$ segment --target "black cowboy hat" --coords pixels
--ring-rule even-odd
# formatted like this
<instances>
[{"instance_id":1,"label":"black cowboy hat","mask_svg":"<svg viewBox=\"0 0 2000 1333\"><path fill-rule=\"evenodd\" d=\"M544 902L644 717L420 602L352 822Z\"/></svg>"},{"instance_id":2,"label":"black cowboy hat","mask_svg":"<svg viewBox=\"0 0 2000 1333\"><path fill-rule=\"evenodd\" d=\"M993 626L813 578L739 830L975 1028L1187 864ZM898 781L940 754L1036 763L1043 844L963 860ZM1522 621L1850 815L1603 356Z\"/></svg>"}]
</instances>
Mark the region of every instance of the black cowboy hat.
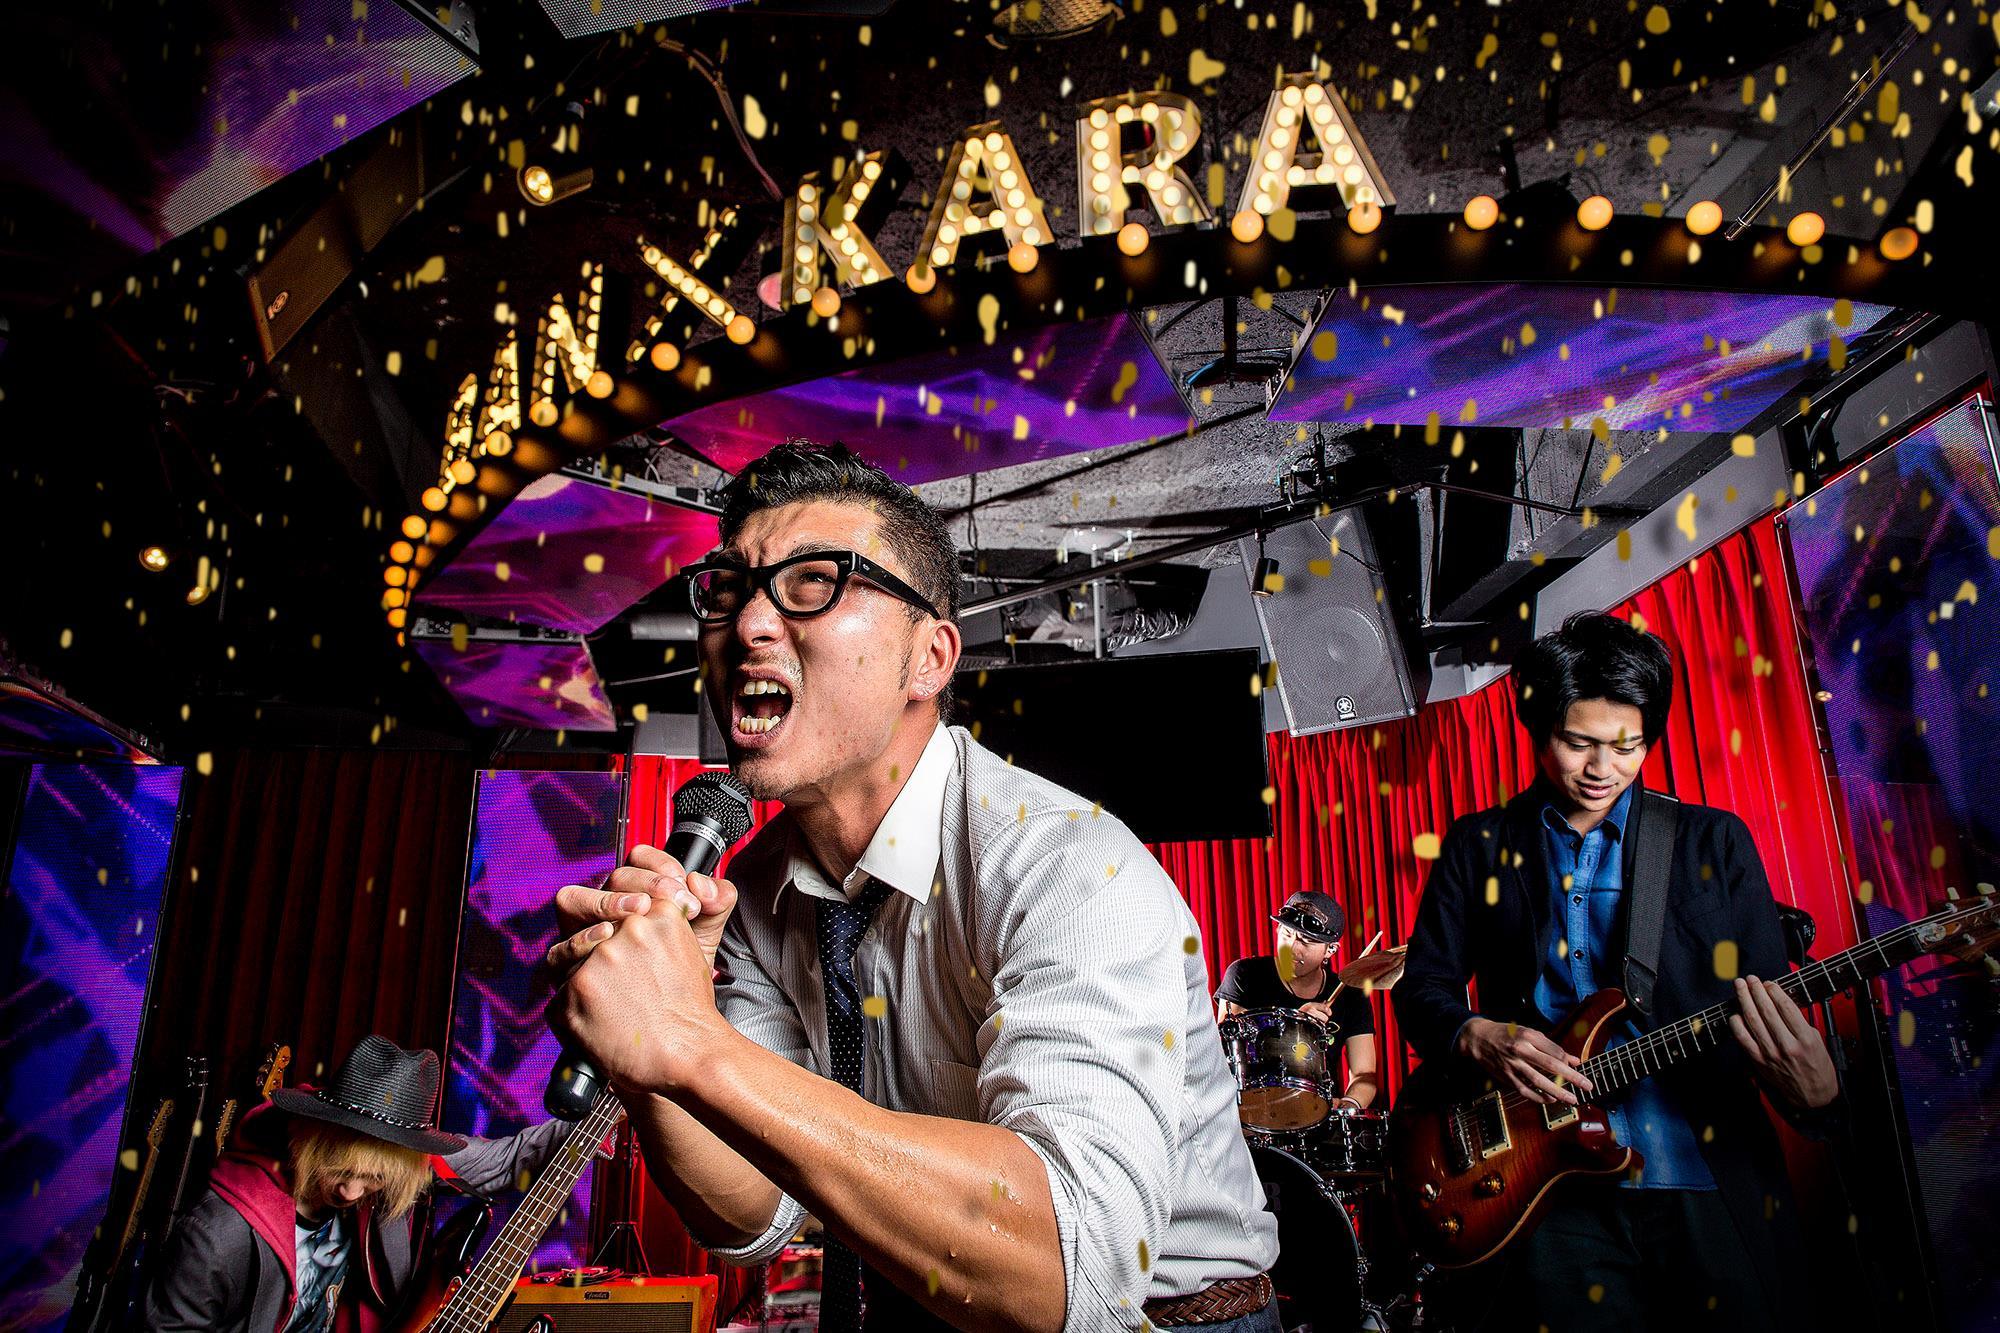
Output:
<instances>
[{"instance_id":1,"label":"black cowboy hat","mask_svg":"<svg viewBox=\"0 0 2000 1333\"><path fill-rule=\"evenodd\" d=\"M1272 920L1291 929L1304 938L1320 943L1337 943L1344 933L1344 911L1330 895L1321 892L1303 890L1292 893Z\"/></svg>"},{"instance_id":2,"label":"black cowboy hat","mask_svg":"<svg viewBox=\"0 0 2000 1333\"><path fill-rule=\"evenodd\" d=\"M277 1089L270 1101L284 1112L336 1124L376 1139L428 1154L445 1154L459 1151L468 1145L464 1137L440 1132L431 1116L437 1102L441 1076L440 1058L430 1050L405 1051L378 1034L364 1037L339 1067L327 1088Z\"/></svg>"}]
</instances>

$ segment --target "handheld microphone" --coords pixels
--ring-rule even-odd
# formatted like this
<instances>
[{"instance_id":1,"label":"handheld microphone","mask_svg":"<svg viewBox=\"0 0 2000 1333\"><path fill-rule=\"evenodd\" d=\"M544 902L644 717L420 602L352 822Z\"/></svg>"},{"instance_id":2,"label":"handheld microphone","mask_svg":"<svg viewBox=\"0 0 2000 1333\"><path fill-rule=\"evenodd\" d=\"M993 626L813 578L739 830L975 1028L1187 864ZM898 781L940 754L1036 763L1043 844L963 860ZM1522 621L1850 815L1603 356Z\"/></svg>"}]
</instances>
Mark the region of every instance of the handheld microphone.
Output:
<instances>
[{"instance_id":1,"label":"handheld microphone","mask_svg":"<svg viewBox=\"0 0 2000 1333\"><path fill-rule=\"evenodd\" d=\"M752 822L752 796L746 785L728 773L703 773L683 783L674 796L674 824L662 850L675 858L689 874L711 874L729 848L748 831ZM558 1119L574 1122L588 1114L604 1088L602 1076L587 1060L566 1046L546 1086L544 1109Z\"/></svg>"}]
</instances>

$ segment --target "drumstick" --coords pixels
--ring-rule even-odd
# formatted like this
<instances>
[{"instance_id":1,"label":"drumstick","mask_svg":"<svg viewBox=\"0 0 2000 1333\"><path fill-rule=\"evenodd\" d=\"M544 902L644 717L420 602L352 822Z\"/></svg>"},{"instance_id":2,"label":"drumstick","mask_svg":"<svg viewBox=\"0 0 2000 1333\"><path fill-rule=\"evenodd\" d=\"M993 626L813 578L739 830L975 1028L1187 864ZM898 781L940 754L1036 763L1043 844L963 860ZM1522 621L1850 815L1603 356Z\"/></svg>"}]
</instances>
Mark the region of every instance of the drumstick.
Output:
<instances>
[{"instance_id":1,"label":"drumstick","mask_svg":"<svg viewBox=\"0 0 2000 1333\"><path fill-rule=\"evenodd\" d=\"M1367 956L1381 940L1385 932L1379 930L1376 935L1356 958ZM1338 995L1346 983L1337 980L1336 986L1326 999L1329 1005Z\"/></svg>"}]
</instances>

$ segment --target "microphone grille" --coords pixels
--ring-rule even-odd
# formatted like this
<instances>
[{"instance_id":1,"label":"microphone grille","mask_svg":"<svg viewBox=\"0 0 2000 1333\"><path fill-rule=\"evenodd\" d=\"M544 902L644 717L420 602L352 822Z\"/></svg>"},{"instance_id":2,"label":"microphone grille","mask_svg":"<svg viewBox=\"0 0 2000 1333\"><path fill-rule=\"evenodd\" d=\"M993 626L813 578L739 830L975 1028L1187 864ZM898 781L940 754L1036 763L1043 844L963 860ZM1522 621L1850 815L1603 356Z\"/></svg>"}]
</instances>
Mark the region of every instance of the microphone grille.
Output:
<instances>
[{"instance_id":1,"label":"microphone grille","mask_svg":"<svg viewBox=\"0 0 2000 1333\"><path fill-rule=\"evenodd\" d=\"M747 833L752 823L752 793L742 781L727 773L702 773L682 784L675 794L673 805L676 824L697 820L710 823L727 843L732 845Z\"/></svg>"}]
</instances>

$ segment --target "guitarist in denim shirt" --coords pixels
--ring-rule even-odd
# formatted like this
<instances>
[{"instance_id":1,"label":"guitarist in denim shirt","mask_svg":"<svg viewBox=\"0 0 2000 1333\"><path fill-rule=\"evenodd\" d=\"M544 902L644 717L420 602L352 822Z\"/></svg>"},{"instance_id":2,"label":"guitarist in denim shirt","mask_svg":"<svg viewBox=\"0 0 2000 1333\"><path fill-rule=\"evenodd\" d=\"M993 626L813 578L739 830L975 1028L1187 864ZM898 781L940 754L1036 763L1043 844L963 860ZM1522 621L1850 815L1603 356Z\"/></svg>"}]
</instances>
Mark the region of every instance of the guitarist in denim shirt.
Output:
<instances>
[{"instance_id":1,"label":"guitarist in denim shirt","mask_svg":"<svg viewBox=\"0 0 2000 1333\"><path fill-rule=\"evenodd\" d=\"M1646 1080L1607 1108L1614 1133L1645 1161L1625 1178L1567 1178L1554 1186L1547 1216L1499 1256L1452 1280L1452 1302L1472 1314L1489 1305L1481 1329L1773 1329L1801 1309L1803 1251L1779 1145L1758 1096L1761 1087L1785 1116L1810 1127L1834 1100L1839 1086L1825 1044L1776 981L1787 968L1775 902L1747 826L1727 812L1679 805L1651 1012L1629 1016L1628 1036L1735 998L1732 1037L1714 1057ZM1660 639L1609 615L1583 614L1535 642L1513 669L1518 715L1537 747L1542 779L1508 804L1458 821L1448 833L1421 902L1405 975L1393 998L1400 1025L1423 1060L1455 1056L1479 1064L1497 1086L1536 1102L1573 1104L1590 1081L1547 1032L1598 988L1623 985L1629 883L1662 869L1635 864L1636 778L1665 725L1672 694L1672 662ZM1467 983L1476 979L1479 1013L1467 1006Z\"/></svg>"}]
</instances>

